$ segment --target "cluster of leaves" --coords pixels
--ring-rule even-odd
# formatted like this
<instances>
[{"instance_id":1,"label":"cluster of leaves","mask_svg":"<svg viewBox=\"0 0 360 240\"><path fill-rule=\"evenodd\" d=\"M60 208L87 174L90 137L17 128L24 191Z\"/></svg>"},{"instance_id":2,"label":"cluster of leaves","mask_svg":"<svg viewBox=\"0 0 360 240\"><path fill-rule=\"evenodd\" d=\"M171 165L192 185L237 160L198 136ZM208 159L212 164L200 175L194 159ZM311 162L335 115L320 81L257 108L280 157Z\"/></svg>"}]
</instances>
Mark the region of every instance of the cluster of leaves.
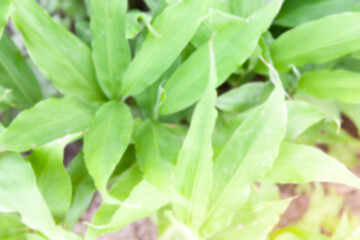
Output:
<instances>
[{"instance_id":1,"label":"cluster of leaves","mask_svg":"<svg viewBox=\"0 0 360 240\"><path fill-rule=\"evenodd\" d=\"M0 134L0 236L4 239L57 240L82 238L70 231L88 206L95 190L100 191L103 201L84 238L90 240L100 235L117 230L138 219L152 215L159 228L159 239L206 239L213 240L236 239L265 239L291 200L281 200L275 183L335 182L360 189L360 181L341 162L310 145L317 143L358 145L358 141L340 129L342 112L360 127L360 56L360 24L359 0L271 0L166 0L147 0L148 12L129 10L127 0L92 0L66 7L70 1L60 1L58 5L48 5L48 10L56 15L57 9L80 9L68 21L75 29L76 35L57 23L35 0L0 0L0 63L1 107L4 112L14 108L22 110ZM9 17L23 37L30 59L24 58L4 29ZM60 91L61 97L44 98L33 65ZM64 149L67 144L81 139L83 143L82 151L75 157L67 168L63 167ZM21 153L32 151L25 159Z\"/></svg>"},{"instance_id":2,"label":"cluster of leaves","mask_svg":"<svg viewBox=\"0 0 360 240\"><path fill-rule=\"evenodd\" d=\"M341 195L339 195L337 191L331 187L326 189L327 193L321 184L315 184L313 190L309 184L297 186L296 192L304 192L311 197L308 211L304 215L301 220L284 228L278 230L271 234L270 240L279 240L283 239L288 240L308 239L331 240L340 240L344 239L349 240L354 240L360 238L360 221L359 217L351 213L351 209L343 209L345 198Z\"/></svg>"}]
</instances>

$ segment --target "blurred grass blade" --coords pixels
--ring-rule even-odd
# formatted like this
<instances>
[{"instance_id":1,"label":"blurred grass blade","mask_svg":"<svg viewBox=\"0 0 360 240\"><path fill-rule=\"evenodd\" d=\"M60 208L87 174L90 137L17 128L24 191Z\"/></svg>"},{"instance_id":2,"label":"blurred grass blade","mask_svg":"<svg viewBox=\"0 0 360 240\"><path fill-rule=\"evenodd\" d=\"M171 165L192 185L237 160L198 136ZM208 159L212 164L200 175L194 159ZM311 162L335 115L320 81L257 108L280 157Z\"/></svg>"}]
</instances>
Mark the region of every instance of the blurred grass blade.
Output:
<instances>
[{"instance_id":1,"label":"blurred grass blade","mask_svg":"<svg viewBox=\"0 0 360 240\"><path fill-rule=\"evenodd\" d=\"M348 10L360 2L357 0L295 0L291 1L285 1L284 5L274 23L286 27L292 27L330 15L340 13Z\"/></svg>"},{"instance_id":2,"label":"blurred grass blade","mask_svg":"<svg viewBox=\"0 0 360 240\"><path fill-rule=\"evenodd\" d=\"M318 20L306 23L284 33L271 44L270 47L274 63L280 71L285 71L293 64L296 66L302 66L308 63L313 63L318 64L333 60L344 55L360 50L360 24L353 24L360 21L360 12L355 13L343 13L335 15L331 15Z\"/></svg>"},{"instance_id":3,"label":"blurred grass blade","mask_svg":"<svg viewBox=\"0 0 360 240\"><path fill-rule=\"evenodd\" d=\"M89 130L84 137L84 149L85 163L88 170L94 181L95 185L102 195L105 201L110 201L110 196L108 195L107 186L108 181L117 164L120 160L130 142L133 128L133 120L129 107L124 103L119 103L116 101L112 101L105 104L97 111L96 115L89 128Z\"/></svg>"},{"instance_id":4,"label":"blurred grass blade","mask_svg":"<svg viewBox=\"0 0 360 240\"><path fill-rule=\"evenodd\" d=\"M213 40L214 50L216 58L216 67L218 74L217 86L224 82L238 66L244 63L247 58L251 55L256 47L262 33L266 31L279 10L282 2L281 0L275 0L270 3L255 13L247 22L241 21L234 23L216 35ZM183 109L195 103L201 96L206 88L207 79L209 74L209 67L208 60L209 56L207 44L205 44L196 51L181 65L164 86L166 98L160 109L160 114L164 115L174 113Z\"/></svg>"},{"instance_id":5,"label":"blurred grass blade","mask_svg":"<svg viewBox=\"0 0 360 240\"><path fill-rule=\"evenodd\" d=\"M360 73L343 70L319 70L304 74L299 83L298 89L303 92L314 97L326 100L333 100L345 103L360 103Z\"/></svg>"},{"instance_id":6,"label":"blurred grass blade","mask_svg":"<svg viewBox=\"0 0 360 240\"><path fill-rule=\"evenodd\" d=\"M241 86L225 93L225 94L219 96L216 102L216 107L224 111L232 112L236 113L243 112L260 104L266 101L272 91L273 87L271 83L265 82L267 83L261 82L256 82L252 83L248 83Z\"/></svg>"},{"instance_id":7,"label":"blurred grass blade","mask_svg":"<svg viewBox=\"0 0 360 240\"><path fill-rule=\"evenodd\" d=\"M70 142L81 136L81 134L74 134L47 144L38 149L34 150L30 155L26 157L26 160L30 162L35 173L38 187L42 193L53 216L57 222L60 222L65 216L70 207L72 191L71 180L64 167L63 162L65 146Z\"/></svg>"},{"instance_id":8,"label":"blurred grass blade","mask_svg":"<svg viewBox=\"0 0 360 240\"><path fill-rule=\"evenodd\" d=\"M215 87L217 80L215 65L215 57L213 52L212 39L210 42L210 74L207 88L199 102L196 106L192 117L189 129L179 153L175 173L175 180L180 194L190 203L186 204L180 204L174 205L176 215L180 218L183 223L196 230L200 227L206 215L207 205L213 182L213 169L213 152L211 139L214 128L217 115L215 108L215 103L217 95Z\"/></svg>"},{"instance_id":9,"label":"blurred grass blade","mask_svg":"<svg viewBox=\"0 0 360 240\"><path fill-rule=\"evenodd\" d=\"M209 237L218 231L228 227L236 213L246 202L249 192L250 184L257 178L264 175L271 168L280 148L280 144L285 135L286 127L286 109L284 97L284 91L276 73L272 73L273 68L270 73L276 86L272 93L265 103L255 109L241 124L235 131L215 160L214 165L214 185L212 191L209 210L206 221L202 227L202 235Z\"/></svg>"},{"instance_id":10,"label":"blurred grass blade","mask_svg":"<svg viewBox=\"0 0 360 240\"><path fill-rule=\"evenodd\" d=\"M325 182L342 183L356 188L360 188L360 179L348 170L342 163L326 154L320 150L313 147L284 142L281 146L279 154L272 169L265 176L264 180L284 184L305 183L319 181Z\"/></svg>"},{"instance_id":11,"label":"blurred grass blade","mask_svg":"<svg viewBox=\"0 0 360 240\"><path fill-rule=\"evenodd\" d=\"M61 99L48 99L38 103L31 109L22 111L13 121L8 128L4 130L0 136L0 151L11 151L24 152L29 150L38 148L45 144L68 135L81 132L87 129L93 117L93 112L75 100L70 98L65 98Z\"/></svg>"},{"instance_id":12,"label":"blurred grass blade","mask_svg":"<svg viewBox=\"0 0 360 240\"><path fill-rule=\"evenodd\" d=\"M26 61L22 56L20 52L12 41L9 35L5 33L0 41L0 84L6 88L11 89L14 97L15 104L22 108L28 108L30 107L42 99L42 93L39 85L35 76L30 67Z\"/></svg>"},{"instance_id":13,"label":"blurred grass blade","mask_svg":"<svg viewBox=\"0 0 360 240\"><path fill-rule=\"evenodd\" d=\"M127 0L112 0L104 2L103 0L91 0L91 8L93 9L91 17L91 31L93 35L92 43L93 51L93 58L98 82L108 98L113 99L120 97L121 82L125 71L130 61L131 54L128 42L126 38L126 22Z\"/></svg>"},{"instance_id":14,"label":"blurred grass blade","mask_svg":"<svg viewBox=\"0 0 360 240\"><path fill-rule=\"evenodd\" d=\"M2 35L4 31L4 29L8 21L9 16L11 12L12 4L12 0L1 0L0 9L0 40L2 37Z\"/></svg>"},{"instance_id":15,"label":"blurred grass blade","mask_svg":"<svg viewBox=\"0 0 360 240\"><path fill-rule=\"evenodd\" d=\"M286 135L286 139L290 140L294 139L300 135L310 127L314 125L324 119L325 115L323 111L319 108L314 105L308 103L303 101L288 101L286 102L288 114L288 121Z\"/></svg>"},{"instance_id":16,"label":"blurred grass blade","mask_svg":"<svg viewBox=\"0 0 360 240\"><path fill-rule=\"evenodd\" d=\"M2 174L0 176L0 204L6 206L12 210L20 213L22 222L31 228L39 231L49 238L56 240L64 240L63 236L60 236L50 212L39 190L36 185L36 179L33 171L29 163L24 160L19 154L11 153L2 153L0 156L0 169Z\"/></svg>"},{"instance_id":17,"label":"blurred grass blade","mask_svg":"<svg viewBox=\"0 0 360 240\"><path fill-rule=\"evenodd\" d=\"M80 40L75 36L62 27L56 24L46 12L37 4L35 0L13 0L14 4L14 10L12 14L12 18L16 26L21 32L24 38L25 43L31 57L47 78L65 95L72 96L84 101L93 100L99 101L104 98L100 88L96 80L91 56L91 52L87 45Z\"/></svg>"},{"instance_id":18,"label":"blurred grass blade","mask_svg":"<svg viewBox=\"0 0 360 240\"><path fill-rule=\"evenodd\" d=\"M185 47L197 30L202 18L208 13L211 1L195 0L181 0L167 7L154 21L153 26L156 32L149 32L140 50L133 60L130 64L126 72L122 86L122 94L126 96L131 95L137 95L157 80L171 65Z\"/></svg>"},{"instance_id":19,"label":"blurred grass blade","mask_svg":"<svg viewBox=\"0 0 360 240\"><path fill-rule=\"evenodd\" d=\"M171 177L174 171L177 158L183 139L185 135L185 131L181 127L162 124L154 121L146 120L139 125L136 130L134 136L137 160L146 180L170 195L172 190L173 190L174 184Z\"/></svg>"}]
</instances>

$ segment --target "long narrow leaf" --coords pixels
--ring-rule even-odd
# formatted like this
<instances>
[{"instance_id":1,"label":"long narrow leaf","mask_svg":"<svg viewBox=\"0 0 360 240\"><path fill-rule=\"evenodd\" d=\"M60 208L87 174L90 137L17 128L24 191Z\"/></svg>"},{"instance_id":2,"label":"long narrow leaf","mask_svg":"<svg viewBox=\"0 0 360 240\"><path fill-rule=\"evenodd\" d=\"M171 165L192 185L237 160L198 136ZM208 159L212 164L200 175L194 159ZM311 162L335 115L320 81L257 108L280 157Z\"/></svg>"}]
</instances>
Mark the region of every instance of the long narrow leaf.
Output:
<instances>
[{"instance_id":1,"label":"long narrow leaf","mask_svg":"<svg viewBox=\"0 0 360 240\"><path fill-rule=\"evenodd\" d=\"M304 92L309 95L322 99L327 100L334 100L345 103L360 103L360 73L353 72L345 70L318 70L320 71L309 72L304 75L301 79L298 87L300 91Z\"/></svg>"},{"instance_id":2,"label":"long narrow leaf","mask_svg":"<svg viewBox=\"0 0 360 240\"><path fill-rule=\"evenodd\" d=\"M65 98L61 99L48 99L38 103L33 108L21 112L13 121L8 128L4 130L0 136L0 151L13 151L22 152L38 148L45 144L70 134L82 132L87 129L93 117L92 114L93 114L92 110L87 108L82 104L71 98Z\"/></svg>"},{"instance_id":3,"label":"long narrow leaf","mask_svg":"<svg viewBox=\"0 0 360 240\"><path fill-rule=\"evenodd\" d=\"M64 218L70 206L72 191L71 180L64 167L63 163L64 153L64 149L67 144L80 136L80 134L75 134L69 136L45 145L40 148L33 151L26 159L26 160L30 162L34 170L37 180L37 184L44 197L51 212L55 219L58 221Z\"/></svg>"},{"instance_id":4,"label":"long narrow leaf","mask_svg":"<svg viewBox=\"0 0 360 240\"><path fill-rule=\"evenodd\" d=\"M280 79L274 79L276 86L272 93L266 102L253 111L241 124L233 134L215 160L214 167L214 184L211 196L210 205L206 221L202 227L202 234L205 236L210 236L219 230L226 228L232 220L235 214L243 205L246 202L250 185L258 176L262 176L271 168L280 148L280 144L284 137L286 129L286 109L283 90Z\"/></svg>"},{"instance_id":5,"label":"long narrow leaf","mask_svg":"<svg viewBox=\"0 0 360 240\"><path fill-rule=\"evenodd\" d=\"M123 81L122 90L123 95L137 95L157 80L171 65L185 47L195 33L203 17L208 13L211 1L195 0L180 0L167 7L154 21L153 26L157 33L149 32L139 52L130 64Z\"/></svg>"},{"instance_id":6,"label":"long narrow leaf","mask_svg":"<svg viewBox=\"0 0 360 240\"><path fill-rule=\"evenodd\" d=\"M330 15L340 13L348 10L355 5L359 3L357 0L309 0L294 0L290 1L285 1L284 5L275 21L276 24L287 27L292 27Z\"/></svg>"},{"instance_id":7,"label":"long narrow leaf","mask_svg":"<svg viewBox=\"0 0 360 240\"><path fill-rule=\"evenodd\" d=\"M200 226L206 214L206 210L208 199L212 186L212 168L213 164L212 160L213 154L212 143L211 139L214 128L217 115L215 108L215 103L217 94L215 88L217 79L215 65L214 53L211 44L210 49L210 61L211 69L207 89L197 105L194 111L189 130L187 134L179 154L175 174L176 183L180 192L189 202L189 204L183 205L175 205L175 211L180 219L186 224L197 230Z\"/></svg>"},{"instance_id":8,"label":"long narrow leaf","mask_svg":"<svg viewBox=\"0 0 360 240\"><path fill-rule=\"evenodd\" d=\"M30 67L8 35L5 33L0 41L0 84L5 87L12 90L12 94L14 95L15 104L22 108L26 108L30 107L42 99L42 93L39 85L35 76Z\"/></svg>"},{"instance_id":9,"label":"long narrow leaf","mask_svg":"<svg viewBox=\"0 0 360 240\"><path fill-rule=\"evenodd\" d=\"M33 60L42 71L54 84L63 94L75 97L85 101L90 100L100 100L104 98L100 88L96 82L95 73L92 61L91 52L87 45L80 40L75 36L62 27L56 24L46 12L37 4L35 0L13 0L14 4L14 10L12 14L12 18L16 26L21 32L24 38L26 46Z\"/></svg>"},{"instance_id":10,"label":"long narrow leaf","mask_svg":"<svg viewBox=\"0 0 360 240\"><path fill-rule=\"evenodd\" d=\"M4 30L5 24L6 26L11 10L12 4L12 0L2 0L0 6L0 40L1 38Z\"/></svg>"},{"instance_id":11,"label":"long narrow leaf","mask_svg":"<svg viewBox=\"0 0 360 240\"><path fill-rule=\"evenodd\" d=\"M246 59L252 54L258 43L260 36L270 25L280 8L282 0L275 0L255 13L245 24L242 20L234 23L216 35L213 40L214 50L216 58L216 67L218 74L217 86L224 82L237 67L245 62ZM178 69L164 86L166 98L160 109L160 114L164 115L174 113L191 105L197 101L202 95L206 88L207 79L210 71L208 60L209 57L207 43L192 54Z\"/></svg>"},{"instance_id":12,"label":"long narrow leaf","mask_svg":"<svg viewBox=\"0 0 360 240\"><path fill-rule=\"evenodd\" d=\"M112 0L104 2L103 0L91 0L91 8L93 9L91 17L91 31L93 35L92 45L93 49L93 56L98 82L108 98L114 99L120 96L121 81L124 75L124 73L130 61L131 55L129 45L125 35L126 29L126 20L127 0Z\"/></svg>"},{"instance_id":13,"label":"long narrow leaf","mask_svg":"<svg viewBox=\"0 0 360 240\"><path fill-rule=\"evenodd\" d=\"M47 206L45 201L36 185L36 179L33 171L29 163L26 162L19 154L11 153L4 153L0 155L0 169L2 174L0 176L0 205L4 205L13 211L19 212L23 223L33 229L38 230L50 239L59 240L64 240L63 236L59 235L59 232L55 225L55 223Z\"/></svg>"},{"instance_id":14,"label":"long narrow leaf","mask_svg":"<svg viewBox=\"0 0 360 240\"><path fill-rule=\"evenodd\" d=\"M286 32L274 41L270 46L274 62L279 70L286 70L293 64L297 66L301 66L310 63L323 63L337 58L346 54L360 50L360 24L352 24L360 21L360 13L340 13L342 14L331 15L318 20L306 23Z\"/></svg>"},{"instance_id":15,"label":"long narrow leaf","mask_svg":"<svg viewBox=\"0 0 360 240\"><path fill-rule=\"evenodd\" d=\"M93 177L95 185L105 199L105 202L109 200L107 192L107 184L109 179L117 164L120 160L130 141L133 127L133 120L130 110L125 103L119 103L115 101L111 101L102 106L97 112L95 117L89 128L89 130L84 137L84 149L85 163L90 175Z\"/></svg>"},{"instance_id":16,"label":"long narrow leaf","mask_svg":"<svg viewBox=\"0 0 360 240\"><path fill-rule=\"evenodd\" d=\"M356 188L360 188L360 179L348 170L342 163L326 154L320 150L313 147L283 142L281 146L279 155L275 161L273 168L265 175L264 180L273 182L286 184L291 183L304 183L318 181L340 183L345 184Z\"/></svg>"}]
</instances>

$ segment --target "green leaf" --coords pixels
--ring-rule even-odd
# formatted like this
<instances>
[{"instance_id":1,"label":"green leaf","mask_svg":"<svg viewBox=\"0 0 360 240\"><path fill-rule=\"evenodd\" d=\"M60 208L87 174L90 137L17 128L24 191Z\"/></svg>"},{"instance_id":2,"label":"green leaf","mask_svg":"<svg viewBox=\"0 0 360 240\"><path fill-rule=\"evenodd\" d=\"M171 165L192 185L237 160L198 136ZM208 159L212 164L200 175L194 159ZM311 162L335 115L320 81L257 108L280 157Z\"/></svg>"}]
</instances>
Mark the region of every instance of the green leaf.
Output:
<instances>
[{"instance_id":1,"label":"green leaf","mask_svg":"<svg viewBox=\"0 0 360 240\"><path fill-rule=\"evenodd\" d=\"M123 95L136 95L156 81L171 65L185 47L195 33L199 25L201 20L207 13L209 9L211 1L195 0L181 0L167 7L155 20L153 24L156 33L150 31L147 36L145 41L142 46L141 49L130 64L125 74L122 89Z\"/></svg>"},{"instance_id":2,"label":"green leaf","mask_svg":"<svg viewBox=\"0 0 360 240\"><path fill-rule=\"evenodd\" d=\"M166 0L145 0L146 5L149 7L152 12L155 12L166 6Z\"/></svg>"},{"instance_id":3,"label":"green leaf","mask_svg":"<svg viewBox=\"0 0 360 240\"><path fill-rule=\"evenodd\" d=\"M4 28L8 21L9 16L11 12L12 2L12 0L3 0L1 1L0 10L0 39L1 39L4 29Z\"/></svg>"},{"instance_id":4,"label":"green leaf","mask_svg":"<svg viewBox=\"0 0 360 240\"><path fill-rule=\"evenodd\" d=\"M246 0L228 0L228 4L229 6L230 12L238 16L244 17L247 18L251 16L252 14L265 5L267 1L265 0L254 0L250 1Z\"/></svg>"},{"instance_id":5,"label":"green leaf","mask_svg":"<svg viewBox=\"0 0 360 240\"><path fill-rule=\"evenodd\" d=\"M241 18L237 16L228 13L228 12L217 9L212 9L201 24L198 30L191 40L191 43L194 47L199 48L203 45L208 42L210 38L213 34L215 35L225 29L233 23L246 22L246 19Z\"/></svg>"},{"instance_id":6,"label":"green leaf","mask_svg":"<svg viewBox=\"0 0 360 240\"><path fill-rule=\"evenodd\" d=\"M344 70L336 70L332 71L328 70L319 70L317 71L309 72L304 75L301 79L299 84L298 89L303 92L314 97L326 100L333 100L346 103L360 103L360 73L353 72Z\"/></svg>"},{"instance_id":7,"label":"green leaf","mask_svg":"<svg viewBox=\"0 0 360 240\"><path fill-rule=\"evenodd\" d=\"M102 195L105 201L110 201L110 196L108 196L107 185L109 179L117 164L120 160L130 142L133 126L133 120L130 110L125 103L119 103L115 101L112 101L105 104L98 110L94 119L89 128L89 130L84 137L84 149L85 163L90 175L91 175L94 180L95 185Z\"/></svg>"},{"instance_id":8,"label":"green leaf","mask_svg":"<svg viewBox=\"0 0 360 240\"><path fill-rule=\"evenodd\" d=\"M207 205L213 182L212 183L213 152L211 139L214 128L217 115L215 108L215 103L217 95L215 88L217 80L215 65L215 60L211 40L210 45L210 63L211 69L207 88L199 102L196 106L192 117L189 129L179 153L175 173L175 182L180 193L189 203L184 205L180 204L174 206L176 215L180 218L182 222L196 230L201 226L206 214Z\"/></svg>"},{"instance_id":9,"label":"green leaf","mask_svg":"<svg viewBox=\"0 0 360 240\"><path fill-rule=\"evenodd\" d=\"M144 12L137 10L131 10L127 12L126 17L126 37L127 39L131 39L136 38L136 37L142 30L144 26L143 27L144 23L148 29L152 31L155 31L152 26L151 24L152 16L145 12Z\"/></svg>"},{"instance_id":10,"label":"green leaf","mask_svg":"<svg viewBox=\"0 0 360 240\"><path fill-rule=\"evenodd\" d=\"M17 213L0 213L0 238L3 239L15 239L20 236L21 236L28 230L26 226L22 224L20 215Z\"/></svg>"},{"instance_id":11,"label":"green leaf","mask_svg":"<svg viewBox=\"0 0 360 240\"><path fill-rule=\"evenodd\" d=\"M165 205L169 202L168 198L162 193L158 191L156 187L144 180L137 185L135 187L124 202L128 204L139 206L139 208L130 208L125 206L121 206L115 213L111 220L107 226L108 230L115 231L125 226L130 223L142 218L148 216L153 213L161 207Z\"/></svg>"},{"instance_id":12,"label":"green leaf","mask_svg":"<svg viewBox=\"0 0 360 240\"><path fill-rule=\"evenodd\" d=\"M270 47L274 63L277 66L278 70L284 71L290 67L293 63L296 66L301 66L310 63L320 64L337 58L352 52L360 50L360 25L352 23L360 21L360 13L342 13L340 14L332 15L315 21L306 23L284 33L271 44ZM330 34L335 32L337 34Z\"/></svg>"},{"instance_id":13,"label":"green leaf","mask_svg":"<svg viewBox=\"0 0 360 240\"><path fill-rule=\"evenodd\" d=\"M214 36L213 42L216 59L216 67L218 74L218 79L217 86L224 82L238 66L244 63L247 58L251 55L256 47L261 35L270 25L273 19L281 7L282 0L275 0L263 8L256 12L254 16L246 23L239 21L233 24ZM160 114L164 115L174 113L191 105L199 99L205 90L208 76L210 71L208 62L209 56L207 43L192 54L178 69L164 86L166 98L160 109Z\"/></svg>"},{"instance_id":14,"label":"green leaf","mask_svg":"<svg viewBox=\"0 0 360 240\"><path fill-rule=\"evenodd\" d=\"M16 26L21 32L24 38L25 43L31 57L44 74L63 94L75 97L85 101L92 100L100 101L104 98L100 88L96 80L91 56L91 52L87 45L80 40L75 36L62 27L56 24L46 12L37 4L35 0L13 0L14 4L14 10L12 14L12 18Z\"/></svg>"},{"instance_id":15,"label":"green leaf","mask_svg":"<svg viewBox=\"0 0 360 240\"><path fill-rule=\"evenodd\" d=\"M91 0L91 8L93 9L91 17L91 30L93 37L92 43L93 51L93 58L95 66L97 78L101 87L108 98L113 99L120 97L121 82L125 71L131 59L131 54L128 42L125 35L126 29L126 22L127 0L110 0L105 3L101 0Z\"/></svg>"},{"instance_id":16,"label":"green leaf","mask_svg":"<svg viewBox=\"0 0 360 240\"><path fill-rule=\"evenodd\" d=\"M154 121L146 120L139 125L136 130L134 136L137 160L146 180L165 192L170 194L170 191L173 190L174 184L172 177L173 176L178 154L185 134L185 132L180 126L168 125L163 124Z\"/></svg>"},{"instance_id":17,"label":"green leaf","mask_svg":"<svg viewBox=\"0 0 360 240\"><path fill-rule=\"evenodd\" d=\"M89 124L93 117L92 115L92 111L73 99L69 98L58 99L52 98L54 99L48 99L38 103L33 108L21 112L10 125L7 129L4 130L0 136L0 151L13 151L22 152L38 148L45 144L70 134L82 132L87 129Z\"/></svg>"},{"instance_id":18,"label":"green leaf","mask_svg":"<svg viewBox=\"0 0 360 240\"><path fill-rule=\"evenodd\" d=\"M150 215L160 208L168 203L168 200L162 192L161 192L154 186L144 180L141 180L141 173L138 168L133 168L116 181L110 192L111 195L126 203L135 204L141 208L132 208L121 206L110 205L104 202L94 217L92 224L86 234L86 240L90 240L94 239L98 236L106 233L115 231L137 220Z\"/></svg>"},{"instance_id":19,"label":"green leaf","mask_svg":"<svg viewBox=\"0 0 360 240\"><path fill-rule=\"evenodd\" d=\"M300 101L287 101L288 122L286 135L286 139L294 139L300 135L306 130L310 127L324 119L325 115L323 111L319 108L313 105L306 102Z\"/></svg>"},{"instance_id":20,"label":"green leaf","mask_svg":"<svg viewBox=\"0 0 360 240\"><path fill-rule=\"evenodd\" d=\"M216 107L224 111L233 112L242 112L254 107L264 102L269 96L273 88L273 86L269 83L257 82L249 83L245 84L238 88L232 90L222 95L217 99L216 103Z\"/></svg>"},{"instance_id":21,"label":"green leaf","mask_svg":"<svg viewBox=\"0 0 360 240\"><path fill-rule=\"evenodd\" d=\"M0 84L6 88L11 89L15 100L15 104L22 108L26 108L30 107L42 99L42 93L39 85L35 76L30 67L8 35L4 33L4 35L0 41Z\"/></svg>"},{"instance_id":22,"label":"green leaf","mask_svg":"<svg viewBox=\"0 0 360 240\"><path fill-rule=\"evenodd\" d=\"M25 239L28 240L45 240L47 239L37 234L35 234L29 233L31 234L26 234Z\"/></svg>"},{"instance_id":23,"label":"green leaf","mask_svg":"<svg viewBox=\"0 0 360 240\"><path fill-rule=\"evenodd\" d=\"M271 170L269 170L263 180L284 184L315 182L318 181L340 183L348 185L356 188L360 188L360 179L348 170L342 163L326 154L320 150L310 146L288 143L284 142L281 146L279 154Z\"/></svg>"},{"instance_id":24,"label":"green leaf","mask_svg":"<svg viewBox=\"0 0 360 240\"><path fill-rule=\"evenodd\" d=\"M267 202L263 203L252 206L250 206L246 209L244 209L237 214L241 217L241 221L234 221L233 226L224 231L220 232L209 240L218 240L241 239L266 239L268 235L278 222L280 219L280 215L285 211L289 204L291 200L281 200L283 201Z\"/></svg>"},{"instance_id":25,"label":"green leaf","mask_svg":"<svg viewBox=\"0 0 360 240\"><path fill-rule=\"evenodd\" d=\"M358 147L359 145L359 141L348 134L342 129L339 129L337 125L333 123L325 122L320 122L307 130L300 136L299 137L299 141L302 142L313 145L318 143L323 144L342 143L346 144L350 146Z\"/></svg>"},{"instance_id":26,"label":"green leaf","mask_svg":"<svg viewBox=\"0 0 360 240\"><path fill-rule=\"evenodd\" d=\"M38 230L49 238L56 240L64 240L57 228L45 201L36 185L36 179L33 171L29 163L24 160L19 154L11 153L2 153L0 156L0 170L2 174L0 176L0 205L5 206L12 211L20 212L22 222L32 229Z\"/></svg>"},{"instance_id":27,"label":"green leaf","mask_svg":"<svg viewBox=\"0 0 360 240\"><path fill-rule=\"evenodd\" d=\"M72 189L72 198L71 205L68 211L64 220L64 224L68 230L71 230L91 203L95 189L93 182L87 171L84 160L82 151L72 160L70 164L67 168L67 171L71 179Z\"/></svg>"},{"instance_id":28,"label":"green leaf","mask_svg":"<svg viewBox=\"0 0 360 240\"><path fill-rule=\"evenodd\" d=\"M348 10L359 2L356 0L291 0L289 1L285 1L284 5L274 23L286 27L292 27L330 15L340 13Z\"/></svg>"},{"instance_id":29,"label":"green leaf","mask_svg":"<svg viewBox=\"0 0 360 240\"><path fill-rule=\"evenodd\" d=\"M210 206L208 210L207 220L202 227L202 233L205 237L213 235L214 233L227 227L231 222L236 213L246 202L251 183L257 178L264 175L272 166L275 160L286 130L286 108L284 98L284 92L279 78L274 73L272 68L271 74L276 86L272 93L266 102L254 110L241 124L235 131L215 160L214 165L214 184L210 200Z\"/></svg>"},{"instance_id":30,"label":"green leaf","mask_svg":"<svg viewBox=\"0 0 360 240\"><path fill-rule=\"evenodd\" d=\"M352 233L352 228L348 215L345 213L344 213L341 218L341 219L332 236L331 235L331 240L340 240L345 239L349 240L346 238L349 237Z\"/></svg>"},{"instance_id":31,"label":"green leaf","mask_svg":"<svg viewBox=\"0 0 360 240\"><path fill-rule=\"evenodd\" d=\"M64 218L70 206L72 191L71 180L64 167L63 162L65 146L76 138L80 136L80 134L74 134L52 142L45 145L33 151L26 159L26 160L30 162L37 178L37 184L44 197L51 212L55 219L55 220L59 221Z\"/></svg>"}]
</instances>

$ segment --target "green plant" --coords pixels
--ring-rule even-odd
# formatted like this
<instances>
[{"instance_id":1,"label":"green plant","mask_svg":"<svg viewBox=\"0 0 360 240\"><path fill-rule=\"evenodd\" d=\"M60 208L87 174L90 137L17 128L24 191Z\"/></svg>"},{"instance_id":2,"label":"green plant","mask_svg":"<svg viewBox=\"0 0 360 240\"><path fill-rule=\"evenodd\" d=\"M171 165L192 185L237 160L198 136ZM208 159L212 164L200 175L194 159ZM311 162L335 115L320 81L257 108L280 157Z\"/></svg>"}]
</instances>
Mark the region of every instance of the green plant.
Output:
<instances>
[{"instance_id":1,"label":"green plant","mask_svg":"<svg viewBox=\"0 0 360 240\"><path fill-rule=\"evenodd\" d=\"M100 192L103 202L88 229L84 239L94 239L98 236L121 228L140 218L153 215L159 229L159 239L265 239L291 200L281 200L274 183L303 183L317 181L337 182L360 189L360 180L338 161L310 144L335 142L358 146L358 142L340 129L342 111L359 126L359 78L360 24L359 2L354 0L285 1L245 0L210 1L198 0L148 0L149 12L129 10L125 0L93 0L77 5L79 15L68 11L70 21L79 22L78 37L58 24L33 0L0 0L0 28L2 33L9 16L22 35L31 60L59 91L58 97L44 99L30 60L23 57L5 31L0 41L0 61L1 107L5 118L0 140L0 236L5 239L81 239L71 230L89 204L95 189ZM66 169L63 165L64 149L67 144L82 139L83 148ZM220 86L234 88L218 96L216 89ZM9 124L13 108L21 111ZM32 151L25 159L21 153ZM252 81L259 78L266 80L261 82ZM90 27L91 35L85 34Z\"/></svg>"}]
</instances>

